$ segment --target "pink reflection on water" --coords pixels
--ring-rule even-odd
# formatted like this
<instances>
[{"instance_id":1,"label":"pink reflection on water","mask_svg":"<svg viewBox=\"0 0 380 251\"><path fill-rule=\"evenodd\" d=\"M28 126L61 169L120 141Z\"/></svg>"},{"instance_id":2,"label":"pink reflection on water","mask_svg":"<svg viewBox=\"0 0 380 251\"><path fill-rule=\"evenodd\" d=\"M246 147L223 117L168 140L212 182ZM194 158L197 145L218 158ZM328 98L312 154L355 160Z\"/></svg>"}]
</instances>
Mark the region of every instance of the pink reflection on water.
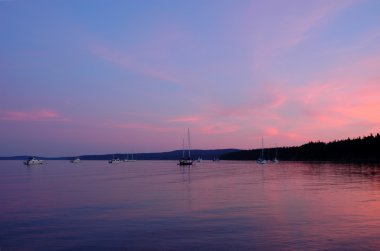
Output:
<instances>
[{"instance_id":1,"label":"pink reflection on water","mask_svg":"<svg viewBox=\"0 0 380 251\"><path fill-rule=\"evenodd\" d=\"M377 167L314 163L298 163L286 162L261 166L253 162L217 162L205 161L192 167L178 167L174 161L142 161L112 165L102 161L85 161L77 165L64 161L50 161L44 166L26 168L20 162L1 162L0 198L4 205L0 209L0 221L9 225L8 229L0 228L3 233L21 231L19 226L25 223L32 224L31 229L38 229L51 244L60 237L81 235L85 232L94 231L105 238L110 235L122 232L129 236L134 236L133 232L139 231L139 239L127 239L140 244L149 236L151 243L159 242L165 240L165 244L179 245L179 241L169 235L176 233L177 238L186 238L180 233L187 232L186 237L207 245L221 243L227 239L243 248L263 248L318 249L351 247L370 249L380 244L377 236L380 225L380 186ZM162 235L154 237L148 235L148 231L159 231ZM22 240L23 236L15 234L12 238ZM87 241L94 241L93 237L86 235ZM124 243L122 237L114 241ZM53 226L56 232L48 234Z\"/></svg>"}]
</instances>

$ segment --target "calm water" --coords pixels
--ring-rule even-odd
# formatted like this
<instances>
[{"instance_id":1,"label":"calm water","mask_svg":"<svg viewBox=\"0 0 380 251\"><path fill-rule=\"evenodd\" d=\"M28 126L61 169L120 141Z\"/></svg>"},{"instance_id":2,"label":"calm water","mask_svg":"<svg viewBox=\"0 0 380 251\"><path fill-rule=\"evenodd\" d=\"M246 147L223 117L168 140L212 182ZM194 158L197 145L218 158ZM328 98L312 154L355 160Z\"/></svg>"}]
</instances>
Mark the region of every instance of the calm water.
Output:
<instances>
[{"instance_id":1,"label":"calm water","mask_svg":"<svg viewBox=\"0 0 380 251\"><path fill-rule=\"evenodd\" d=\"M283 163L260 166L253 162L204 162L193 167L181 167L170 161L142 161L112 165L102 161L83 161L79 164L73 164L66 161L49 161L45 166L25 167L21 161L0 161L0 250L189 250L377 250L380 246L380 167L313 163Z\"/></svg>"}]
</instances>

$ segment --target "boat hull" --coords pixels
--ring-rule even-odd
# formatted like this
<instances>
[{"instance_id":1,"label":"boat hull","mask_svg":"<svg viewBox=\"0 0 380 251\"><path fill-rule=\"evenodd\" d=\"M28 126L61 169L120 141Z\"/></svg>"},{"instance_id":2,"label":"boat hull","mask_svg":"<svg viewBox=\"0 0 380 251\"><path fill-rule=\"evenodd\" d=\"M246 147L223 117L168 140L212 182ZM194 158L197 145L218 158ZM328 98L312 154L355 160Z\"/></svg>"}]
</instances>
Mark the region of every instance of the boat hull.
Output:
<instances>
[{"instance_id":1,"label":"boat hull","mask_svg":"<svg viewBox=\"0 0 380 251\"><path fill-rule=\"evenodd\" d=\"M267 164L267 161L265 160L260 159L256 161L258 162L257 163L262 165L263 164Z\"/></svg>"},{"instance_id":2,"label":"boat hull","mask_svg":"<svg viewBox=\"0 0 380 251\"><path fill-rule=\"evenodd\" d=\"M182 162L178 163L178 165L183 166L189 166L194 164L192 163L180 163Z\"/></svg>"},{"instance_id":3,"label":"boat hull","mask_svg":"<svg viewBox=\"0 0 380 251\"><path fill-rule=\"evenodd\" d=\"M111 160L109 161L108 162L108 163L113 164L118 164L124 162L120 160Z\"/></svg>"},{"instance_id":4,"label":"boat hull","mask_svg":"<svg viewBox=\"0 0 380 251\"><path fill-rule=\"evenodd\" d=\"M44 162L41 160L32 160L28 161L25 161L24 164L29 166L32 165L42 165Z\"/></svg>"},{"instance_id":5,"label":"boat hull","mask_svg":"<svg viewBox=\"0 0 380 251\"><path fill-rule=\"evenodd\" d=\"M183 159L179 161L178 165L182 166L186 166L193 165L193 160L189 159Z\"/></svg>"},{"instance_id":6,"label":"boat hull","mask_svg":"<svg viewBox=\"0 0 380 251\"><path fill-rule=\"evenodd\" d=\"M73 160L69 161L72 163L80 163L80 159L75 159Z\"/></svg>"}]
</instances>

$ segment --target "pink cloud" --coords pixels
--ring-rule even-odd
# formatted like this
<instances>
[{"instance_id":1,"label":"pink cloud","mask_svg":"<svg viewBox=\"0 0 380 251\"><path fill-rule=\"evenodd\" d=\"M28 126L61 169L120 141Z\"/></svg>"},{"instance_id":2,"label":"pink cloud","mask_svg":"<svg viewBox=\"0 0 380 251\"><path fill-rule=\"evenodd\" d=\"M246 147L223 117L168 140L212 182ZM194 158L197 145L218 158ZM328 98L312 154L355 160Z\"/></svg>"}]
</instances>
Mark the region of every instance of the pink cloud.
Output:
<instances>
[{"instance_id":1,"label":"pink cloud","mask_svg":"<svg viewBox=\"0 0 380 251\"><path fill-rule=\"evenodd\" d=\"M177 129L170 127L162 127L151 124L145 123L133 122L131 123L120 123L112 124L111 127L116 128L134 129L147 131L162 132L167 132L176 131Z\"/></svg>"},{"instance_id":2,"label":"pink cloud","mask_svg":"<svg viewBox=\"0 0 380 251\"><path fill-rule=\"evenodd\" d=\"M270 128L266 128L266 134L271 136L275 136L279 134L279 130L278 129L273 127L268 127Z\"/></svg>"},{"instance_id":3,"label":"pink cloud","mask_svg":"<svg viewBox=\"0 0 380 251\"><path fill-rule=\"evenodd\" d=\"M333 68L328 72L315 77L317 80L300 87L294 87L281 90L293 103L292 107L287 104L286 110L293 110L294 118L289 117L283 120L283 126L293 120L292 126L293 130L301 135L314 135L314 138L321 139L327 136L330 137L335 134L334 138L327 138L330 140L344 134L344 137L361 135L380 130L380 118L378 115L380 111L380 87L379 60L379 54L365 55L350 61L355 63ZM297 109L302 113L297 113Z\"/></svg>"},{"instance_id":4,"label":"pink cloud","mask_svg":"<svg viewBox=\"0 0 380 251\"><path fill-rule=\"evenodd\" d=\"M303 12L297 13L296 14L292 11L285 12L281 9L281 13L275 12L267 12L273 9L266 5L267 10L265 9L256 17L260 19L251 22L260 24L264 21L267 25L254 28L255 39L254 42L255 46L253 49L255 62L253 66L255 70L262 70L275 61L283 52L300 44L310 39L317 34L316 30L324 25L341 11L357 2L356 0L348 0L344 1L336 1L310 2L308 9L303 9ZM276 19L268 18L277 15L281 18ZM253 12L257 12L256 7ZM269 28L268 26L273 26Z\"/></svg>"},{"instance_id":5,"label":"pink cloud","mask_svg":"<svg viewBox=\"0 0 380 251\"><path fill-rule=\"evenodd\" d=\"M234 125L206 125L208 126L204 126L201 128L201 132L205 134L219 134L232 133L238 130L239 128L238 126Z\"/></svg>"},{"instance_id":6,"label":"pink cloud","mask_svg":"<svg viewBox=\"0 0 380 251\"><path fill-rule=\"evenodd\" d=\"M345 58L346 63L339 62L327 71L316 74L312 77L312 81L296 85L292 85L292 79L282 80L278 76L274 78L268 77L260 87L250 90L249 100L242 101L240 105L230 106L223 104L215 104L209 105L207 111L202 116L206 118L200 130L205 133L210 132L210 134L224 131L222 126L218 128L218 122L223 121L226 126L225 131L233 131L237 139L242 132L254 138L263 135L272 145L276 143L288 145L301 144L311 140L322 140L326 141L343 138L360 136L380 131L380 63L380 52L370 54L364 55L351 55L349 59ZM246 145L246 137L238 139L241 145ZM253 140L253 145L259 146L259 140Z\"/></svg>"},{"instance_id":7,"label":"pink cloud","mask_svg":"<svg viewBox=\"0 0 380 251\"><path fill-rule=\"evenodd\" d=\"M309 38L310 30L317 26L321 25L325 23L336 14L345 8L352 5L355 1L346 0L344 1L326 1L313 8L311 12L307 13L300 17L294 17L290 20L289 25L287 30L285 30L289 35L285 41L284 47L291 47L296 45Z\"/></svg>"},{"instance_id":8,"label":"pink cloud","mask_svg":"<svg viewBox=\"0 0 380 251\"><path fill-rule=\"evenodd\" d=\"M168 122L181 122L179 123L185 122L183 123L188 122L198 122L202 120L203 120L203 118L199 116L185 116L183 117L179 117L173 118L168 120Z\"/></svg>"},{"instance_id":9,"label":"pink cloud","mask_svg":"<svg viewBox=\"0 0 380 251\"><path fill-rule=\"evenodd\" d=\"M266 85L268 86L259 86L259 88L255 88L246 92L250 94L249 96L250 98L240 104L231 106L227 106L223 104L213 104L208 106L208 110L211 115L207 115L213 117L213 116L220 117L235 119L244 119L261 116L265 113L267 117L273 115L273 119L277 118L274 113L268 112L279 108L285 103L288 97L285 93L281 93L281 90L271 85L272 86Z\"/></svg>"},{"instance_id":10,"label":"pink cloud","mask_svg":"<svg viewBox=\"0 0 380 251\"><path fill-rule=\"evenodd\" d=\"M70 120L69 119L59 114L58 112L47 109L40 109L42 110L32 111L22 111L6 110L0 111L0 120L13 121L62 121L66 122Z\"/></svg>"},{"instance_id":11,"label":"pink cloud","mask_svg":"<svg viewBox=\"0 0 380 251\"><path fill-rule=\"evenodd\" d=\"M175 84L179 84L179 81L171 73L162 70L157 67L142 65L138 64L135 59L131 56L125 56L125 53L108 47L100 43L96 43L90 47L90 51L95 55L107 61L123 67L123 68L154 79L160 80Z\"/></svg>"},{"instance_id":12,"label":"pink cloud","mask_svg":"<svg viewBox=\"0 0 380 251\"><path fill-rule=\"evenodd\" d=\"M312 76L313 80L302 85L292 85L292 79L282 80L280 76L269 77L263 80L263 84L252 90L248 89L250 98L233 105L219 104L212 101L206 104L194 115L175 117L170 117L161 121L161 125L145 123L131 123L112 125L115 127L157 132L181 132L182 128L178 128L172 123L191 123L192 134L208 134L208 138L215 137L214 141L224 145L235 144L239 147L243 146L250 147L255 144L259 146L260 140L248 142L248 135L252 138L263 135L268 138L268 145L291 145L304 143L310 140L331 140L341 138L360 136L380 128L380 120L378 115L380 110L380 93L379 56L375 54L366 56L362 55L347 61L351 64L337 64L327 72L322 72ZM198 141L205 145L211 144L202 138ZM163 119L156 116L155 120ZM219 134L225 134L219 139Z\"/></svg>"}]
</instances>

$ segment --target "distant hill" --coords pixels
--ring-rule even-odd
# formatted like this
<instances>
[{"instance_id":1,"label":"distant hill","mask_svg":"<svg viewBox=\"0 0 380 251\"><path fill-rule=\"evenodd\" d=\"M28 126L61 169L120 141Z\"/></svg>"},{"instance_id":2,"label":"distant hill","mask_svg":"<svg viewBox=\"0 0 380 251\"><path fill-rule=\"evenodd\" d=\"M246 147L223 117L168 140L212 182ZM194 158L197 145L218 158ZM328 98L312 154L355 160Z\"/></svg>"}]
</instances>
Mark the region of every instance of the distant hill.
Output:
<instances>
[{"instance_id":1,"label":"distant hill","mask_svg":"<svg viewBox=\"0 0 380 251\"><path fill-rule=\"evenodd\" d=\"M182 156L183 150L176 150L168 152L148 153L137 153L133 154L133 158L137 160L178 160ZM216 149L214 150L191 150L191 155L195 160L199 157L205 160L210 159L219 158L224 154L239 151L239 149ZM85 155L79 156L83 160L108 160L113 157L117 157L123 159L127 158L128 155L125 153L119 153L115 154L91 155ZM59 157L54 157L48 158L46 157L34 156L40 159L47 160L69 160L74 158L78 156ZM24 156L0 157L0 160L26 160L29 156L22 155ZM185 153L187 157L187 152L185 152ZM129 154L129 158L131 157Z\"/></svg>"},{"instance_id":2,"label":"distant hill","mask_svg":"<svg viewBox=\"0 0 380 251\"><path fill-rule=\"evenodd\" d=\"M344 140L334 141L326 143L322 142L310 142L304 145L291 147L269 148L264 149L265 154L264 158L269 159L273 159L277 150L277 157L281 160L313 161L329 161L352 162L380 162L380 134L375 135L371 135L352 139L349 138ZM250 150L242 150L221 155L221 159L228 160L255 160L259 158L262 149L254 149Z\"/></svg>"},{"instance_id":3,"label":"distant hill","mask_svg":"<svg viewBox=\"0 0 380 251\"><path fill-rule=\"evenodd\" d=\"M25 160L29 158L30 157L35 157L39 159L46 160L70 160L74 158L75 157L43 157L37 156L21 155L19 156L1 157L0 156L0 160Z\"/></svg>"},{"instance_id":4,"label":"distant hill","mask_svg":"<svg viewBox=\"0 0 380 251\"><path fill-rule=\"evenodd\" d=\"M0 160L24 160L30 157L28 156L11 156L9 157L0 157Z\"/></svg>"},{"instance_id":5,"label":"distant hill","mask_svg":"<svg viewBox=\"0 0 380 251\"><path fill-rule=\"evenodd\" d=\"M137 153L133 154L133 158L137 160L178 160L182 156L183 150L176 150L168 152L148 153ZM191 157L196 158L200 157L203 159L207 159L220 158L224 154L232 152L239 151L238 149L218 149L214 150L191 150ZM113 157L117 157L123 159L127 158L128 155L124 153L119 153L117 154L93 155L86 155L80 156L81 159L86 160L107 160ZM187 152L184 153L187 155ZM130 154L129 158L131 158Z\"/></svg>"}]
</instances>

